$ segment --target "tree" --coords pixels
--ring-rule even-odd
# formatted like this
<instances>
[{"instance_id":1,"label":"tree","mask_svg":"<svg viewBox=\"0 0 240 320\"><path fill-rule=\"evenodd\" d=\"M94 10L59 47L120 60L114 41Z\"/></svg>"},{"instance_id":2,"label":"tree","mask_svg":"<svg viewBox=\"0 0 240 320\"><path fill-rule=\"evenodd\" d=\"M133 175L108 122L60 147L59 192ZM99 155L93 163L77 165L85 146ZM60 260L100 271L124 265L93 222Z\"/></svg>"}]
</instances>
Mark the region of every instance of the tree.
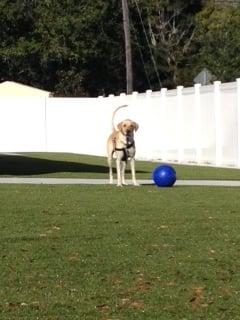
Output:
<instances>
[{"instance_id":1,"label":"tree","mask_svg":"<svg viewBox=\"0 0 240 320\"><path fill-rule=\"evenodd\" d=\"M132 0L136 7L135 22L135 28L138 34L142 33L143 35L140 39L140 44L145 60L145 73L148 74L149 81L153 89L158 89L163 86L170 88L175 87L185 81L184 69L188 63L188 58L192 53L192 41L195 27L194 18L195 13L201 9L201 1L190 1L186 2L181 0L175 1L163 1L150 0L147 3L141 0ZM140 18L137 20L137 15Z\"/></svg>"},{"instance_id":2,"label":"tree","mask_svg":"<svg viewBox=\"0 0 240 320\"><path fill-rule=\"evenodd\" d=\"M124 52L121 48L123 41L121 12L116 4L102 0L84 1L67 0L63 1L51 0L36 1L32 0L0 0L0 7L1 11L0 22L0 76L2 80L13 80L40 87L53 92L58 95L69 95L73 96L107 94L115 91L122 90L124 72L119 70L123 69L124 57Z\"/></svg>"},{"instance_id":3,"label":"tree","mask_svg":"<svg viewBox=\"0 0 240 320\"><path fill-rule=\"evenodd\" d=\"M197 30L195 43L199 48L199 53L197 58L198 62L196 63L198 70L200 70L205 67L209 69L216 77L218 79L222 81L233 81L240 75L240 55L239 57L240 47L239 29L240 21L240 8L226 7L216 7L212 5L208 5L197 17Z\"/></svg>"},{"instance_id":4,"label":"tree","mask_svg":"<svg viewBox=\"0 0 240 320\"><path fill-rule=\"evenodd\" d=\"M0 19L0 62L1 72L0 76L2 81L6 78L12 79L17 71L19 79L24 79L27 71L29 73L30 78L33 72L30 67L31 61L34 61L38 50L38 45L33 38L34 22L32 14L33 6L32 2L28 4L24 1L14 1L0 0L0 8L1 12Z\"/></svg>"},{"instance_id":5,"label":"tree","mask_svg":"<svg viewBox=\"0 0 240 320\"><path fill-rule=\"evenodd\" d=\"M90 1L80 0L41 0L0 0L0 80L11 80L18 81L45 89L61 96L88 96L107 95L111 93L117 94L125 91L125 59L121 1L113 0L109 1L101 0ZM193 16L200 9L199 0L189 0L186 5L184 0L148 0L129 0L132 32L132 37L134 84L134 90L143 91L149 88L158 89L163 86L173 87L186 81L185 70L189 65L189 57L192 53L191 37L194 30L194 23Z\"/></svg>"}]
</instances>

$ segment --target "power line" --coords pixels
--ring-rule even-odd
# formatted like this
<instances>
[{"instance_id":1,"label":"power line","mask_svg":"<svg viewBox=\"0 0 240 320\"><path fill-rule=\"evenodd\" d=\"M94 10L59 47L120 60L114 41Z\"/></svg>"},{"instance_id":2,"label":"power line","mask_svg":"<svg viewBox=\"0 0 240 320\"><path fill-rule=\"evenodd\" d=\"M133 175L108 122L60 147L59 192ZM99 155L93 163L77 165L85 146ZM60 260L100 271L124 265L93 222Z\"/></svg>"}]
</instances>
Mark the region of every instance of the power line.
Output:
<instances>
[{"instance_id":1,"label":"power line","mask_svg":"<svg viewBox=\"0 0 240 320\"><path fill-rule=\"evenodd\" d=\"M134 36L136 41L140 56L144 71L148 84L149 89L152 89L151 80L150 82L150 77L148 75L147 68L146 70L145 63L143 53L139 42L137 37L137 33L135 28L132 23L133 33L134 31Z\"/></svg>"},{"instance_id":2,"label":"power line","mask_svg":"<svg viewBox=\"0 0 240 320\"><path fill-rule=\"evenodd\" d=\"M144 25L141 12L137 2L137 0L133 0L134 4L135 3L140 20L143 30L146 40L150 53L151 59L153 63L154 69L159 83L160 89L162 86L162 84L158 70L156 61L154 57L153 53L149 40L146 29Z\"/></svg>"}]
</instances>

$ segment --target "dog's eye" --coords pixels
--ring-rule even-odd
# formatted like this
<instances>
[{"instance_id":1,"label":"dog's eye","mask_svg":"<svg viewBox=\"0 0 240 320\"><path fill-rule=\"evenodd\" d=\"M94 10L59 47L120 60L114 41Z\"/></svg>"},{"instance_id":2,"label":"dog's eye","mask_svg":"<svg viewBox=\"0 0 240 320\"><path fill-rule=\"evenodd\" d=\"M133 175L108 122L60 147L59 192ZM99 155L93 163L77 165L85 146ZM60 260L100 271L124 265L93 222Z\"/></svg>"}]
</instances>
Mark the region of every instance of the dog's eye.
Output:
<instances>
[{"instance_id":1,"label":"dog's eye","mask_svg":"<svg viewBox=\"0 0 240 320\"><path fill-rule=\"evenodd\" d=\"M126 124L123 124L123 127L126 127Z\"/></svg>"}]
</instances>

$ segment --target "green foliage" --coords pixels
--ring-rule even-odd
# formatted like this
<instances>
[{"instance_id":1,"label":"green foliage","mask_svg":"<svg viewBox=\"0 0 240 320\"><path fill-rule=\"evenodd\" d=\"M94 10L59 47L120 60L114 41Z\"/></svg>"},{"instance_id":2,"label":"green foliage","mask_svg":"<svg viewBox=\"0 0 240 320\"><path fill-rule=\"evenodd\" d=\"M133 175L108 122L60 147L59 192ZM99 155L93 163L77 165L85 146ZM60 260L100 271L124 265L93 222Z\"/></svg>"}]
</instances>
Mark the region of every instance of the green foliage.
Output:
<instances>
[{"instance_id":1,"label":"green foliage","mask_svg":"<svg viewBox=\"0 0 240 320\"><path fill-rule=\"evenodd\" d=\"M109 1L101 0L90 1L80 0L65 0L61 1L53 0L0 0L0 80L10 80L17 81L48 90L59 96L91 96L115 94L125 91L125 66L124 39L121 1L113 0ZM230 81L239 76L240 60L238 53L240 46L238 32L240 21L239 8L215 8L209 5L201 11L202 1L166 0L129 0L132 30L132 43L134 78L134 90L143 91L150 88L156 90L163 86L173 89L177 85L192 85L192 80L198 71L206 66L221 81Z\"/></svg>"},{"instance_id":2,"label":"green foliage","mask_svg":"<svg viewBox=\"0 0 240 320\"><path fill-rule=\"evenodd\" d=\"M199 67L207 67L220 81L234 81L240 74L240 55L239 57L240 45L239 29L240 21L240 9L231 7L223 8L216 8L212 6L209 6L202 11L197 17L197 33L196 33L198 44L200 48L199 53L199 61L200 59Z\"/></svg>"},{"instance_id":3,"label":"green foliage","mask_svg":"<svg viewBox=\"0 0 240 320\"><path fill-rule=\"evenodd\" d=\"M1 78L14 80L37 85L54 92L59 95L82 95L86 94L95 95L112 88L112 82L116 83L122 80L118 71L113 71L112 65L120 62L123 56L119 47L119 33L114 30L117 26L118 15L112 13L118 10L102 0L92 2L68 0L64 1L26 1L18 0L12 1L0 0L0 8L2 12L0 20L0 36L1 40L0 53ZM117 56L110 64L106 54ZM106 77L103 77L104 72Z\"/></svg>"},{"instance_id":4,"label":"green foliage","mask_svg":"<svg viewBox=\"0 0 240 320\"><path fill-rule=\"evenodd\" d=\"M186 1L160 1L152 0L147 2L139 1L139 8L138 13L141 17L136 16L134 20L139 34L143 34L139 41L143 54L146 60L146 64L145 68L153 89L158 89L162 86L170 88L182 83L182 70L187 67L188 62L188 58L192 51L191 43L195 25L193 18L196 12L200 11L201 5L201 1L189 1L186 5ZM136 0L134 3L137 4Z\"/></svg>"}]
</instances>

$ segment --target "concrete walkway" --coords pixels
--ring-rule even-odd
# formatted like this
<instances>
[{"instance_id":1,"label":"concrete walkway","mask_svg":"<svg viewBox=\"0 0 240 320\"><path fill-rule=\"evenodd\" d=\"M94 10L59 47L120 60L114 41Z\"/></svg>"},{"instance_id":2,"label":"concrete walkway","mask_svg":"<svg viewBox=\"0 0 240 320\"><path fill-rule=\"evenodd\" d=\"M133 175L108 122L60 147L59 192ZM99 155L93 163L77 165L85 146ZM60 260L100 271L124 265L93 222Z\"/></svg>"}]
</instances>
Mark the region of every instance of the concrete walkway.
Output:
<instances>
[{"instance_id":1,"label":"concrete walkway","mask_svg":"<svg viewBox=\"0 0 240 320\"><path fill-rule=\"evenodd\" d=\"M0 184L32 184L55 185L108 185L109 181L106 179L89 179L67 178L26 178L18 177L20 178L12 177L8 177L4 178L0 178ZM208 186L229 187L240 187L240 181L214 180L177 180L174 186ZM154 184L152 180L138 180L139 185L150 185ZM129 180L125 181L130 185L133 183Z\"/></svg>"}]
</instances>

